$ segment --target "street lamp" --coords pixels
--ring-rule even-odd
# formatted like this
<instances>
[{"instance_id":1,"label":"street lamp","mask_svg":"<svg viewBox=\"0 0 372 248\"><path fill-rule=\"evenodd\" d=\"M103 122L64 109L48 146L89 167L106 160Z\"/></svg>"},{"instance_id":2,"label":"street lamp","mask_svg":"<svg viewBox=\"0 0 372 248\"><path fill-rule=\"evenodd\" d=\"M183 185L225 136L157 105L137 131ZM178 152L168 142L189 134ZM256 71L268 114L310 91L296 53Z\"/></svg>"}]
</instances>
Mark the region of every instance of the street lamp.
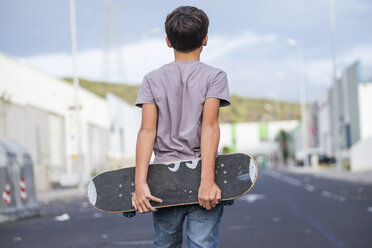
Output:
<instances>
[{"instance_id":1,"label":"street lamp","mask_svg":"<svg viewBox=\"0 0 372 248\"><path fill-rule=\"evenodd\" d=\"M303 53L303 49L302 45L299 41L292 39L287 39L287 45L295 47L297 47L297 51L299 70L300 93L301 118L301 128L303 139L303 147L305 156L304 157L304 166L309 166L306 154L308 146L307 145L308 134L307 131L307 123L306 102L306 88L304 76L304 70Z\"/></svg>"},{"instance_id":2,"label":"street lamp","mask_svg":"<svg viewBox=\"0 0 372 248\"><path fill-rule=\"evenodd\" d=\"M80 119L81 119L80 115L79 94L79 81L77 69L77 40L76 21L75 0L70 0L70 29L71 33L72 55L72 71L73 75L74 95L74 101L75 119L76 131L77 149L75 157L76 163L78 168L79 180L79 188L81 192L84 190L84 179L83 175L84 171L83 170L81 146L81 134Z\"/></svg>"},{"instance_id":3,"label":"street lamp","mask_svg":"<svg viewBox=\"0 0 372 248\"><path fill-rule=\"evenodd\" d=\"M337 170L342 170L341 156L339 138L340 122L339 117L339 113L338 104L339 104L337 84L337 66L336 62L335 29L336 24L335 19L335 0L330 0L329 3L330 26L331 44L332 59L333 77L333 89L334 94L333 95L334 113L335 127L333 128L334 142L335 155L336 161L336 166Z\"/></svg>"}]
</instances>

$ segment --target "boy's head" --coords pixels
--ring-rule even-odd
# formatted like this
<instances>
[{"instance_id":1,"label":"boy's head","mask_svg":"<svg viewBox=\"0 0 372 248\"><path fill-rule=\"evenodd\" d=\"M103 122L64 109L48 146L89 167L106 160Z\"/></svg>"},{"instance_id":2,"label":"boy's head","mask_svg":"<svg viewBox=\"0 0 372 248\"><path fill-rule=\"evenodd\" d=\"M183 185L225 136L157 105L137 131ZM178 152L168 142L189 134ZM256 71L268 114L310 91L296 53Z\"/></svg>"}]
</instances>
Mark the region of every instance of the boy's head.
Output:
<instances>
[{"instance_id":1,"label":"boy's head","mask_svg":"<svg viewBox=\"0 0 372 248\"><path fill-rule=\"evenodd\" d=\"M191 6L180 6L174 10L167 16L165 24L165 30L169 41L174 49L181 52L189 52L194 50L202 46L205 38L208 32L209 20L206 14L201 10L195 7Z\"/></svg>"}]
</instances>

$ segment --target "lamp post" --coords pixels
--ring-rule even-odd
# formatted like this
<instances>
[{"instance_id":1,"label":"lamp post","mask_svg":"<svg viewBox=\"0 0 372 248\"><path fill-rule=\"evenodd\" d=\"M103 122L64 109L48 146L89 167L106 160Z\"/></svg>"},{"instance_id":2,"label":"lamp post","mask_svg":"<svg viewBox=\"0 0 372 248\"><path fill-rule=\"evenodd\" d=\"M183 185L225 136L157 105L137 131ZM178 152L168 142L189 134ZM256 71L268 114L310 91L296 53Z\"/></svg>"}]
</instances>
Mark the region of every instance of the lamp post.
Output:
<instances>
[{"instance_id":1,"label":"lamp post","mask_svg":"<svg viewBox=\"0 0 372 248\"><path fill-rule=\"evenodd\" d=\"M333 96L334 112L335 127L333 127L334 145L335 150L336 166L337 170L342 170L341 157L339 138L340 126L339 111L338 106L339 102L338 98L337 79L337 69L336 58L335 35L335 0L330 0L329 3L330 25L331 45L332 57L333 79L333 86L334 92Z\"/></svg>"},{"instance_id":2,"label":"lamp post","mask_svg":"<svg viewBox=\"0 0 372 248\"><path fill-rule=\"evenodd\" d=\"M72 71L73 75L74 95L74 108L75 112L76 138L77 148L75 160L76 160L76 164L78 168L79 180L79 188L82 192L84 189L83 166L81 152L81 137L80 114L80 109L81 107L79 101L79 80L77 70L77 42L76 25L75 4L75 0L70 0L70 25L71 33L72 55Z\"/></svg>"},{"instance_id":3,"label":"lamp post","mask_svg":"<svg viewBox=\"0 0 372 248\"><path fill-rule=\"evenodd\" d=\"M303 49L302 45L299 41L292 39L288 39L286 43L290 46L297 47L297 52L299 71L300 94L301 118L301 128L303 140L304 158L304 166L308 166L309 165L306 154L308 146L307 143L308 138L307 125L307 121L306 100L306 88L304 76L304 70L303 53Z\"/></svg>"}]
</instances>

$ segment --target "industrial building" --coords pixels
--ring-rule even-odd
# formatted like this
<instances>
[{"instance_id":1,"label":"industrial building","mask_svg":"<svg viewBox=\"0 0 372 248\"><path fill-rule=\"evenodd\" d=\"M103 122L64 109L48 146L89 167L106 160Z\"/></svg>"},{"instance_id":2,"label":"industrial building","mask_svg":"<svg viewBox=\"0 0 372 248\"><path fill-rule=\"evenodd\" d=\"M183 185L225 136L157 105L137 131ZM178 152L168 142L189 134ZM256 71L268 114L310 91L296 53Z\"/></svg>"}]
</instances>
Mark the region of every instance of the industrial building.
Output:
<instances>
[{"instance_id":1,"label":"industrial building","mask_svg":"<svg viewBox=\"0 0 372 248\"><path fill-rule=\"evenodd\" d=\"M107 100L79 87L79 111L81 142L77 145L77 126L74 99L74 90L73 86L42 71L30 65L0 54L0 137L14 140L24 145L30 153L34 163L35 184L38 191L43 191L60 186L76 186L79 180L86 182L96 173L116 167L124 166L130 162L133 163L134 159L127 159L134 156L134 143L140 119L140 112L112 94L107 95ZM79 173L77 154L80 145L81 173ZM119 132L118 138L112 138Z\"/></svg>"},{"instance_id":2,"label":"industrial building","mask_svg":"<svg viewBox=\"0 0 372 248\"><path fill-rule=\"evenodd\" d=\"M357 61L345 69L340 78L338 78L336 85L329 89L327 93L323 92L317 102L318 107L315 111L318 117L316 125L318 128L316 132L320 150L325 154L329 156L336 156L336 150L339 149L341 161L344 167L350 167L351 171L372 170L372 159L367 157L369 144L372 138L372 120L370 107L372 103L372 83L361 81L360 63ZM334 100L337 95L337 101Z\"/></svg>"}]
</instances>

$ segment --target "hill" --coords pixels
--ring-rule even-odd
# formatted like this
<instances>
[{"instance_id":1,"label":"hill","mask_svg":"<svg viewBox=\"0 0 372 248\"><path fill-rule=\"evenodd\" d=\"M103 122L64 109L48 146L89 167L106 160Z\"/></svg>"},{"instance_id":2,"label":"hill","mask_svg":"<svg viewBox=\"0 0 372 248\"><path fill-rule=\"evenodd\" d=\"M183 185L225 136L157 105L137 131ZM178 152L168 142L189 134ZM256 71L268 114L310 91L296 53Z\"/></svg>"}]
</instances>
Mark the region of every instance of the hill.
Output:
<instances>
[{"instance_id":1,"label":"hill","mask_svg":"<svg viewBox=\"0 0 372 248\"><path fill-rule=\"evenodd\" d=\"M277 120L287 120L300 119L300 105L297 103L282 101L276 101L264 99L252 98L248 98L231 94L231 105L228 107L221 108L220 115L220 121L224 123L229 122L251 122ZM114 94L131 104L135 104L136 97L139 90L139 85L118 84L112 83L106 83L95 81L91 81L83 79L79 79L80 86L90 91L99 96L104 98L107 92L110 92ZM65 81L72 84L72 78L64 78Z\"/></svg>"}]
</instances>

